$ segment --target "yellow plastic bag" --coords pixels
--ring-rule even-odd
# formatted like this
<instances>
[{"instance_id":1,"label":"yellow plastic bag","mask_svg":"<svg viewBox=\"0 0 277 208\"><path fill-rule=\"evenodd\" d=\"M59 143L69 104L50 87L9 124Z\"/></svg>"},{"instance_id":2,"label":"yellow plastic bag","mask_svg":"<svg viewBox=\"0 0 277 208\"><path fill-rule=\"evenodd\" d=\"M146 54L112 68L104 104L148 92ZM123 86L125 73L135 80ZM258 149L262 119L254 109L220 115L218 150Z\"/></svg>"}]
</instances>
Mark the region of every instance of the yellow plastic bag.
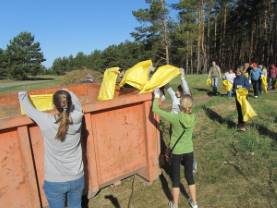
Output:
<instances>
[{"instance_id":1,"label":"yellow plastic bag","mask_svg":"<svg viewBox=\"0 0 277 208\"><path fill-rule=\"evenodd\" d=\"M210 77L209 77L206 82L207 86L211 87L212 83L212 81Z\"/></svg>"},{"instance_id":2,"label":"yellow plastic bag","mask_svg":"<svg viewBox=\"0 0 277 208\"><path fill-rule=\"evenodd\" d=\"M228 92L232 90L233 86L233 85L230 81L226 80L222 80L224 81L221 83L223 83L223 87L226 92Z\"/></svg>"},{"instance_id":3,"label":"yellow plastic bag","mask_svg":"<svg viewBox=\"0 0 277 208\"><path fill-rule=\"evenodd\" d=\"M170 65L165 65L160 67L156 70L156 71L152 76L150 80L148 81L140 92L140 93L151 92L155 89L163 86L170 82L170 81L180 74L180 69L174 66Z\"/></svg>"},{"instance_id":4,"label":"yellow plastic bag","mask_svg":"<svg viewBox=\"0 0 277 208\"><path fill-rule=\"evenodd\" d=\"M243 117L243 121L246 122L250 119L257 115L256 113L250 104L247 100L246 97L248 93L247 89L243 88L240 88L236 90L236 93L237 99L241 106Z\"/></svg>"},{"instance_id":5,"label":"yellow plastic bag","mask_svg":"<svg viewBox=\"0 0 277 208\"><path fill-rule=\"evenodd\" d=\"M45 111L52 110L53 108L53 94L43 94L39 95L30 95L30 99L34 106L34 107L40 111ZM21 114L23 115L27 114L26 113L22 107L23 106L20 106Z\"/></svg>"},{"instance_id":6,"label":"yellow plastic bag","mask_svg":"<svg viewBox=\"0 0 277 208\"><path fill-rule=\"evenodd\" d=\"M247 78L249 78L249 76L248 72L244 72L243 75Z\"/></svg>"},{"instance_id":7,"label":"yellow plastic bag","mask_svg":"<svg viewBox=\"0 0 277 208\"><path fill-rule=\"evenodd\" d=\"M267 81L267 77L263 76L261 76L262 84L262 89L267 95L268 91L268 86Z\"/></svg>"},{"instance_id":8,"label":"yellow plastic bag","mask_svg":"<svg viewBox=\"0 0 277 208\"><path fill-rule=\"evenodd\" d=\"M120 72L119 71L120 68L118 67L111 67L113 68L106 69L104 73L104 76L102 81L97 99L102 101L106 100L110 100L114 98L115 89L117 76L118 76Z\"/></svg>"},{"instance_id":9,"label":"yellow plastic bag","mask_svg":"<svg viewBox=\"0 0 277 208\"><path fill-rule=\"evenodd\" d=\"M138 63L132 67L128 69L125 73L123 78L119 85L119 87L121 87L125 84L128 84L135 88L139 90L141 90L149 79L149 69L152 65L152 61L151 60L147 60Z\"/></svg>"}]
</instances>

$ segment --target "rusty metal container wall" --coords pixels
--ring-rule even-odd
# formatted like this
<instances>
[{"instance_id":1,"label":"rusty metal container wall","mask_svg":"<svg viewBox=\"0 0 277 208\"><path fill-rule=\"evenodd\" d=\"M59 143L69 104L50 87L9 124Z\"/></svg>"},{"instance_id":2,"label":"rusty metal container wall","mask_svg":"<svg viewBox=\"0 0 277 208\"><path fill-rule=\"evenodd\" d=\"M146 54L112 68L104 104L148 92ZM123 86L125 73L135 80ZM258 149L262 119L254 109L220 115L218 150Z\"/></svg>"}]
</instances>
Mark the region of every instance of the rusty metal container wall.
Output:
<instances>
[{"instance_id":1,"label":"rusty metal container wall","mask_svg":"<svg viewBox=\"0 0 277 208\"><path fill-rule=\"evenodd\" d=\"M160 173L158 158L160 151L159 133L156 126L156 122L151 111L152 95L148 94L139 95L130 93L119 96L115 99L110 101L100 102L95 101L99 87L91 84L83 84L68 88L74 92L81 98L85 115L84 116L84 123L82 131L82 145L84 153L85 172L86 182L86 190L89 198L95 195L101 188L117 182L122 179L135 174L139 175L149 182L154 181ZM1 168L0 179L0 205L13 208L22 207L34 208L41 207L47 207L47 202L43 190L43 176L44 170L43 153L43 139L39 129L31 120L24 116L19 116L0 119L0 164ZM31 92L35 94L54 92L56 88L51 89ZM13 100L10 96L9 103L18 105L18 102Z\"/></svg>"}]
</instances>

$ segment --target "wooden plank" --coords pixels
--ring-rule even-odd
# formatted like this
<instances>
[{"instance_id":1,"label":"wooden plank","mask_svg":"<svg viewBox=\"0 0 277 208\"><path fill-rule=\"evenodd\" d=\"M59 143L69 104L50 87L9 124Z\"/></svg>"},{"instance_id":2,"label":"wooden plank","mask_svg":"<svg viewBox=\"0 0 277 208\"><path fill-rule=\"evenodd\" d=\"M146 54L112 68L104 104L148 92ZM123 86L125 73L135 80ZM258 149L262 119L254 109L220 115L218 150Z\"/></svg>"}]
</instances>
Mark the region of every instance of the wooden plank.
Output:
<instances>
[{"instance_id":1,"label":"wooden plank","mask_svg":"<svg viewBox=\"0 0 277 208\"><path fill-rule=\"evenodd\" d=\"M33 201L32 200L33 208L38 208L42 207L41 202L41 200L39 194L37 177L35 171L35 169L30 140L28 130L28 126L22 126L17 129L19 140L21 150L23 159L26 167L28 180L32 191L31 192L32 197Z\"/></svg>"}]
</instances>

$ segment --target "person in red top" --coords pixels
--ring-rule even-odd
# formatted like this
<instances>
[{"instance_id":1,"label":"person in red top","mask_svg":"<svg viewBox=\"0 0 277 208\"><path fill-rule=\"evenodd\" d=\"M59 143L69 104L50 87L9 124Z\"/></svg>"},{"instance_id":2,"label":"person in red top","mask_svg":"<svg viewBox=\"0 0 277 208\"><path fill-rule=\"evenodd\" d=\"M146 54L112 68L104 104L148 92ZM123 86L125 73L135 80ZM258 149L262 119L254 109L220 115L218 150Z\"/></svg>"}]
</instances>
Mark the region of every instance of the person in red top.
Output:
<instances>
[{"instance_id":1,"label":"person in red top","mask_svg":"<svg viewBox=\"0 0 277 208\"><path fill-rule=\"evenodd\" d=\"M269 69L268 77L269 83L269 88L271 89L275 89L276 81L277 73L277 69L275 65L273 64L272 64Z\"/></svg>"}]
</instances>

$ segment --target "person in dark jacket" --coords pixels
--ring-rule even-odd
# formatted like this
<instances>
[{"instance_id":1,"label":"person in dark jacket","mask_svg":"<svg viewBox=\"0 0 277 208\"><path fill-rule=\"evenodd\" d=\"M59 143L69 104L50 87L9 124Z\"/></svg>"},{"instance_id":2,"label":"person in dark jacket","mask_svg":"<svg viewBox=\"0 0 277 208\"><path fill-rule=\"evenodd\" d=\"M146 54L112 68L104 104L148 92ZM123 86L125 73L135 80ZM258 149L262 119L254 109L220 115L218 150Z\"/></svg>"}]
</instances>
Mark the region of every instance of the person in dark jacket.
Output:
<instances>
[{"instance_id":1,"label":"person in dark jacket","mask_svg":"<svg viewBox=\"0 0 277 208\"><path fill-rule=\"evenodd\" d=\"M236 90L240 88L246 88L248 90L250 89L250 85L248 79L244 76L243 75L243 69L239 68L236 71L236 78L234 79L233 88L233 93L236 95ZM243 118L242 109L240 103L238 101L236 96L235 97L236 101L236 105L238 116L238 126L237 126L240 131L245 131L245 121L244 123Z\"/></svg>"},{"instance_id":2,"label":"person in dark jacket","mask_svg":"<svg viewBox=\"0 0 277 208\"><path fill-rule=\"evenodd\" d=\"M253 69L250 72L250 76L253 87L254 92L254 96L256 99L261 92L260 89L261 91L261 77L262 73L261 69L257 66L257 64L253 63L255 64L252 64Z\"/></svg>"}]
</instances>

